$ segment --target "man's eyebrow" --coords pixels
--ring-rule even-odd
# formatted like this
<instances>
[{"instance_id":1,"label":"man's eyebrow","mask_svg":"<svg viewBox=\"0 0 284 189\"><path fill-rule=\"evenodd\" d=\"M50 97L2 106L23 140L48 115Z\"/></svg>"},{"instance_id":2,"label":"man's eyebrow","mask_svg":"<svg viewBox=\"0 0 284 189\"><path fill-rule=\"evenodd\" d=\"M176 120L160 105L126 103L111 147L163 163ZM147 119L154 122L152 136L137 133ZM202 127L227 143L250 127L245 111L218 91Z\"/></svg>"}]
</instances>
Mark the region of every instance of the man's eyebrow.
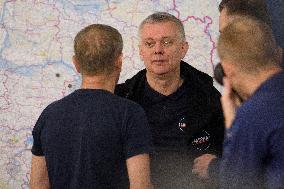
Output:
<instances>
[{"instance_id":1,"label":"man's eyebrow","mask_svg":"<svg viewBox=\"0 0 284 189\"><path fill-rule=\"evenodd\" d=\"M154 40L154 39L150 37L148 38L142 39L145 40Z\"/></svg>"},{"instance_id":2,"label":"man's eyebrow","mask_svg":"<svg viewBox=\"0 0 284 189\"><path fill-rule=\"evenodd\" d=\"M162 37L162 39L174 39L176 37L174 36L164 36L166 37Z\"/></svg>"},{"instance_id":3,"label":"man's eyebrow","mask_svg":"<svg viewBox=\"0 0 284 189\"><path fill-rule=\"evenodd\" d=\"M175 37L176 36L165 36L160 39L171 39ZM153 38L149 37L144 39L142 40L156 40Z\"/></svg>"}]
</instances>

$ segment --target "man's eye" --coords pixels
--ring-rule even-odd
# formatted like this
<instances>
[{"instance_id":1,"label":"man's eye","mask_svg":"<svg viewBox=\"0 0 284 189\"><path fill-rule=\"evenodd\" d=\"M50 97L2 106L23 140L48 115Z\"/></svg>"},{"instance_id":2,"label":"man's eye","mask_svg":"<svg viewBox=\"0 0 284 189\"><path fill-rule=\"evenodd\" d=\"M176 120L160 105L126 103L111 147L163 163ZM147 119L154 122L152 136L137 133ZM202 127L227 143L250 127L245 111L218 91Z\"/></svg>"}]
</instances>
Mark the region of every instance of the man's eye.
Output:
<instances>
[{"instance_id":1,"label":"man's eye","mask_svg":"<svg viewBox=\"0 0 284 189\"><path fill-rule=\"evenodd\" d=\"M174 43L173 42L172 40L166 40L161 43L165 46L170 46Z\"/></svg>"},{"instance_id":2,"label":"man's eye","mask_svg":"<svg viewBox=\"0 0 284 189\"><path fill-rule=\"evenodd\" d=\"M153 42L146 42L144 43L146 47L153 47L155 43Z\"/></svg>"}]
</instances>

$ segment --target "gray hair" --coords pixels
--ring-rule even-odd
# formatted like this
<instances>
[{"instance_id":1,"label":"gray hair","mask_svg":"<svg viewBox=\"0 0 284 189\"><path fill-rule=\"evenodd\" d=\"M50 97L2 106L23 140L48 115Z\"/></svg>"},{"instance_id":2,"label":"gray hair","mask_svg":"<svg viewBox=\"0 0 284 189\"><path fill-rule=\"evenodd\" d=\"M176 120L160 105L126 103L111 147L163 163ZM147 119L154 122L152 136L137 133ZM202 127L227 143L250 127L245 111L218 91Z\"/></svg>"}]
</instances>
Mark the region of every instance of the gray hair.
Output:
<instances>
[{"instance_id":1,"label":"gray hair","mask_svg":"<svg viewBox=\"0 0 284 189\"><path fill-rule=\"evenodd\" d=\"M175 23L178 28L178 32L181 40L184 41L186 40L184 28L183 23L177 18L173 15L170 14L166 12L157 12L150 15L145 19L142 21L139 27L139 36L142 29L145 24L161 23L164 22L171 22Z\"/></svg>"}]
</instances>

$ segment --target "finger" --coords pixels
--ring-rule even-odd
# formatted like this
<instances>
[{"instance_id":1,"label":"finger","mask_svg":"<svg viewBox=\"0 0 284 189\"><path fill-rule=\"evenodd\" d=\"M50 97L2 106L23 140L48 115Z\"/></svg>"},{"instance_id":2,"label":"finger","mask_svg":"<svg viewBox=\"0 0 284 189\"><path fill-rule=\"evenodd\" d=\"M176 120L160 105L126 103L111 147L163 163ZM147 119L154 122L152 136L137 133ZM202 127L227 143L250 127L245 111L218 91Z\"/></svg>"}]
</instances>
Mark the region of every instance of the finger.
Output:
<instances>
[{"instance_id":1,"label":"finger","mask_svg":"<svg viewBox=\"0 0 284 189\"><path fill-rule=\"evenodd\" d=\"M198 171L201 171L202 169L202 165L200 164L196 164L193 166L193 170L194 169Z\"/></svg>"},{"instance_id":2,"label":"finger","mask_svg":"<svg viewBox=\"0 0 284 189\"><path fill-rule=\"evenodd\" d=\"M198 168L198 164L196 162L194 165L193 163L193 168L191 168L196 170Z\"/></svg>"},{"instance_id":3,"label":"finger","mask_svg":"<svg viewBox=\"0 0 284 189\"><path fill-rule=\"evenodd\" d=\"M235 112L237 107L235 100L235 96L233 93L231 85L228 79L226 78L225 77L223 81L224 83L224 92L221 98L221 102L224 115L225 120L225 124L226 128L231 128L231 125L233 121L235 116Z\"/></svg>"},{"instance_id":4,"label":"finger","mask_svg":"<svg viewBox=\"0 0 284 189\"><path fill-rule=\"evenodd\" d=\"M225 77L224 76L223 81L224 87L223 96L229 98L232 92L231 84L230 84L229 80Z\"/></svg>"},{"instance_id":5,"label":"finger","mask_svg":"<svg viewBox=\"0 0 284 189\"><path fill-rule=\"evenodd\" d=\"M199 175L199 173L198 169L192 169L192 173L196 175Z\"/></svg>"},{"instance_id":6,"label":"finger","mask_svg":"<svg viewBox=\"0 0 284 189\"><path fill-rule=\"evenodd\" d=\"M195 158L197 159L194 159L194 164L198 163L199 162L199 158Z\"/></svg>"}]
</instances>

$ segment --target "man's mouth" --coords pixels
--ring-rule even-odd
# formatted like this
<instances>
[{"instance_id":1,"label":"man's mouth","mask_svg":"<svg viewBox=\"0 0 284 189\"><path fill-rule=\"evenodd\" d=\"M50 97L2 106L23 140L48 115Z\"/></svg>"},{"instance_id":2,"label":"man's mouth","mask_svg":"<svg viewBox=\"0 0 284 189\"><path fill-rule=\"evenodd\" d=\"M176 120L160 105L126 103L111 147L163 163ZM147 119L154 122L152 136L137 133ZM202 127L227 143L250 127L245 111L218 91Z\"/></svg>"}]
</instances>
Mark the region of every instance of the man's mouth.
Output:
<instances>
[{"instance_id":1,"label":"man's mouth","mask_svg":"<svg viewBox=\"0 0 284 189\"><path fill-rule=\"evenodd\" d=\"M167 60L152 60L152 63L156 63L160 64L165 62Z\"/></svg>"}]
</instances>

